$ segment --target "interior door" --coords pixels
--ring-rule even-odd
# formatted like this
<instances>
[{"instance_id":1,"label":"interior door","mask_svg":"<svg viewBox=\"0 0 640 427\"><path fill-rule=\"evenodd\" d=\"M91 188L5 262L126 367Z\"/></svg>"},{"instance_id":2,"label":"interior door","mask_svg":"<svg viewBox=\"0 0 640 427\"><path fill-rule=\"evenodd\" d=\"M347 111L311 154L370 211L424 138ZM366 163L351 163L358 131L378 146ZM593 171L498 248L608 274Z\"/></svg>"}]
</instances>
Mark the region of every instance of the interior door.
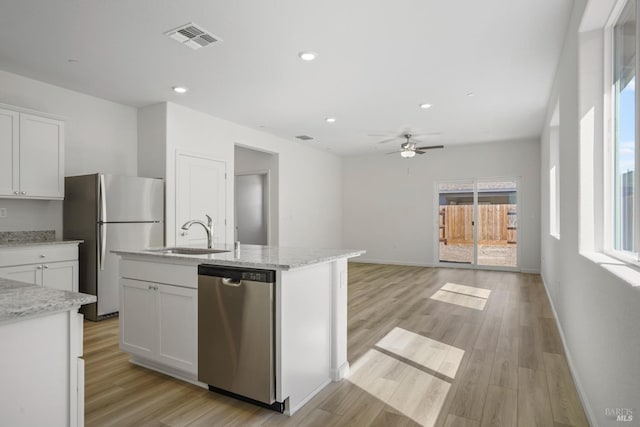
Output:
<instances>
[{"instance_id":1,"label":"interior door","mask_svg":"<svg viewBox=\"0 0 640 427\"><path fill-rule=\"evenodd\" d=\"M203 227L194 224L189 230L182 230L181 226L188 221L196 219L206 222L206 214L213 219L213 243L226 243L226 163L203 156L180 153L177 156L176 179L176 207L175 240L177 246L207 246L207 237Z\"/></svg>"},{"instance_id":2,"label":"interior door","mask_svg":"<svg viewBox=\"0 0 640 427\"><path fill-rule=\"evenodd\" d=\"M235 176L235 222L237 233L237 240L243 243L261 245L268 245L268 174L247 174Z\"/></svg>"}]
</instances>

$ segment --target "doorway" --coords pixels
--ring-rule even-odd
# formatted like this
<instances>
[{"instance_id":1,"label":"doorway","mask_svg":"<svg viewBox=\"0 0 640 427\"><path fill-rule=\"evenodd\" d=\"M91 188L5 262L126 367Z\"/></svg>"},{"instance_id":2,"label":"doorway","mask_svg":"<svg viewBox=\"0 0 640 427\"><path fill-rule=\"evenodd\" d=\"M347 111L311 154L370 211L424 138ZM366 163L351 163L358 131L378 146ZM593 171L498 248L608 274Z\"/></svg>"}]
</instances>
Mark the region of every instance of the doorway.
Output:
<instances>
[{"instance_id":1,"label":"doorway","mask_svg":"<svg viewBox=\"0 0 640 427\"><path fill-rule=\"evenodd\" d=\"M438 198L438 259L441 264L457 264L495 268L514 269L518 267L517 216L518 209L517 200L518 179L485 179L453 182L444 182L437 184Z\"/></svg>"},{"instance_id":2,"label":"doorway","mask_svg":"<svg viewBox=\"0 0 640 427\"><path fill-rule=\"evenodd\" d=\"M247 244L268 245L269 201L269 172L261 173L241 174L235 175L235 210L236 240Z\"/></svg>"},{"instance_id":3,"label":"doorway","mask_svg":"<svg viewBox=\"0 0 640 427\"><path fill-rule=\"evenodd\" d=\"M238 145L236 145L234 151L234 227L235 233L234 240L243 244L266 245L275 245L279 243L278 221L279 213L278 182L279 160L278 154Z\"/></svg>"}]
</instances>

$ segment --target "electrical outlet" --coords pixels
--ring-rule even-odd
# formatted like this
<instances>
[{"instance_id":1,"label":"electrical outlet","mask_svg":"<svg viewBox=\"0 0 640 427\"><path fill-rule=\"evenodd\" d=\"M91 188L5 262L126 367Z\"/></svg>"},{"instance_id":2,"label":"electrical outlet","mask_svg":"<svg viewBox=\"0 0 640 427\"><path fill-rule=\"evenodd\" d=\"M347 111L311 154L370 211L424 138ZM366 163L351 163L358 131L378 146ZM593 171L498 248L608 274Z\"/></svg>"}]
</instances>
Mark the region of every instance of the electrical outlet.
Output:
<instances>
[{"instance_id":1,"label":"electrical outlet","mask_svg":"<svg viewBox=\"0 0 640 427\"><path fill-rule=\"evenodd\" d=\"M6 218L7 216L7 208L0 208L0 218Z\"/></svg>"}]
</instances>

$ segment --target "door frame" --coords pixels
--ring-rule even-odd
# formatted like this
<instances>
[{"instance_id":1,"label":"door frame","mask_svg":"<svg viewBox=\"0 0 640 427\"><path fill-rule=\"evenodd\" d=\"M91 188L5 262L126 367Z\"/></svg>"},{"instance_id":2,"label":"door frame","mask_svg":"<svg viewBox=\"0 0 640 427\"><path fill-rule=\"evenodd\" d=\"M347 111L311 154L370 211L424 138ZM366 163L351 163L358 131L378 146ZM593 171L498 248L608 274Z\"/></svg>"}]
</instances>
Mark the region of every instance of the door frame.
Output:
<instances>
[{"instance_id":1,"label":"door frame","mask_svg":"<svg viewBox=\"0 0 640 427\"><path fill-rule=\"evenodd\" d=\"M234 240L237 240L237 210L235 181L235 177L251 175L265 175L266 195L266 218L265 218L267 226L267 246L271 246L271 171L268 169L259 169L257 170L253 170L234 173L234 182L233 193L234 197L233 210L234 226L233 230L234 236Z\"/></svg>"},{"instance_id":2,"label":"door frame","mask_svg":"<svg viewBox=\"0 0 640 427\"><path fill-rule=\"evenodd\" d=\"M478 255L478 229L477 225L478 217L478 192L477 185L479 182L506 181L511 181L516 183L516 217L520 218L522 208L521 185L521 177L497 176L499 177L476 177L463 179L439 180L434 182L434 199L433 244L434 254L433 265L440 267L490 270L505 271L521 271L521 236L523 235L521 221L518 221L516 248L516 267L503 266L478 265L477 261ZM445 262L440 261L439 252L439 185L446 183L473 183L473 234L474 256L473 263L469 264Z\"/></svg>"}]
</instances>

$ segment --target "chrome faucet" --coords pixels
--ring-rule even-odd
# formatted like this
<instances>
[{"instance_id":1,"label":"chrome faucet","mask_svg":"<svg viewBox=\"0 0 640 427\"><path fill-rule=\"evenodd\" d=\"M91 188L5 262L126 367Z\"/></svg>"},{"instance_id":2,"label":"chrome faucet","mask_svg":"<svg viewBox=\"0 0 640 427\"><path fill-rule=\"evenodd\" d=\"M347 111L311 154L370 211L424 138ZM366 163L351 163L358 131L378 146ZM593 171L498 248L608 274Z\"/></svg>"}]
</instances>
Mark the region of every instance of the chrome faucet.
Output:
<instances>
[{"instance_id":1,"label":"chrome faucet","mask_svg":"<svg viewBox=\"0 0 640 427\"><path fill-rule=\"evenodd\" d=\"M182 225L182 230L187 230L194 224L198 224L202 226L205 230L207 234L207 247L212 249L213 231L213 220L209 215L205 215L207 219L207 224L200 220L191 220Z\"/></svg>"}]
</instances>

